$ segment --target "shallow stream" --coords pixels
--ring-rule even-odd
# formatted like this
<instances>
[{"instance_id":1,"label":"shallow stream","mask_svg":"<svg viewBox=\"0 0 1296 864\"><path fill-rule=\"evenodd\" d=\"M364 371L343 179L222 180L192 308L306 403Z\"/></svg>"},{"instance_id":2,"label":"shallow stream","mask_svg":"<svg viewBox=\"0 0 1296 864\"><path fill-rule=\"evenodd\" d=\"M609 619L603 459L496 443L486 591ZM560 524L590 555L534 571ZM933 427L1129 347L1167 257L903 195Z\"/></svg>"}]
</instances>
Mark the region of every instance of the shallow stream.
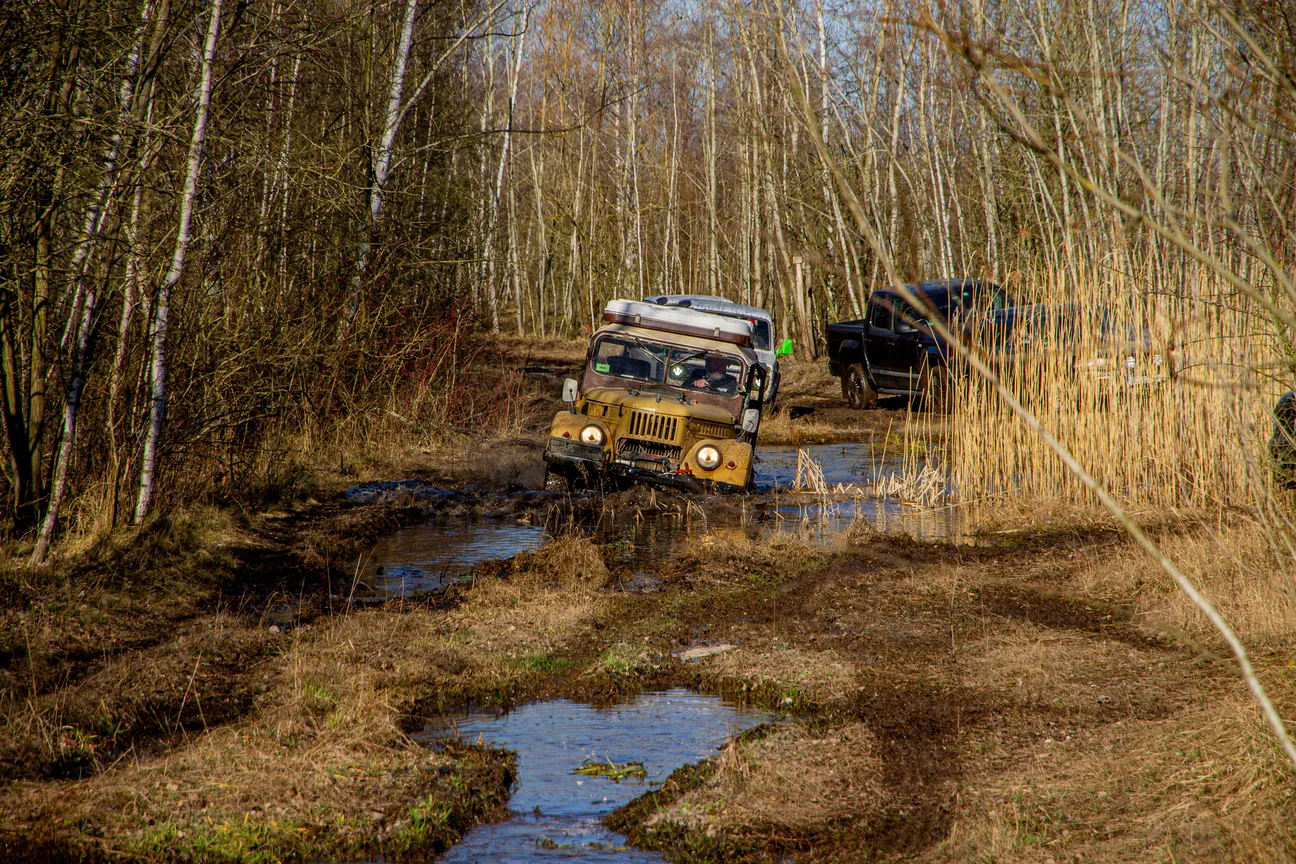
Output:
<instances>
[{"instance_id":1,"label":"shallow stream","mask_svg":"<svg viewBox=\"0 0 1296 864\"><path fill-rule=\"evenodd\" d=\"M545 537L545 527L497 519L437 520L400 529L379 539L362 563L363 578L382 596L399 596L440 588L447 582L486 561L506 559L543 544Z\"/></svg>"}]
</instances>

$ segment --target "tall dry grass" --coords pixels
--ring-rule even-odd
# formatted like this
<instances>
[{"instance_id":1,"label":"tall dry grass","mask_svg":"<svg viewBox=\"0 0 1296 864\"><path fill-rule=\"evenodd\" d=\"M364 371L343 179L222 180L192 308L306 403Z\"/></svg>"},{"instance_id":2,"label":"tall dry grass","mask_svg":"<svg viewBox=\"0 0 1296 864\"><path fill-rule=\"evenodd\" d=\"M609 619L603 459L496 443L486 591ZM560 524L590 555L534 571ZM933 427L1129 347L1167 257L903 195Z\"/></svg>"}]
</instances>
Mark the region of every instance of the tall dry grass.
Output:
<instances>
[{"instance_id":1,"label":"tall dry grass","mask_svg":"<svg viewBox=\"0 0 1296 864\"><path fill-rule=\"evenodd\" d=\"M1005 351L986 345L990 328L975 335L998 367L1004 383L1120 501L1133 506L1205 508L1264 505L1270 498L1266 447L1274 401L1287 385L1265 372L1282 355L1269 321L1243 298L1201 273L1189 273L1183 285L1152 284L1118 272L1093 269L1074 275L1056 274L1042 284L1036 297L1046 317L1027 327L1018 325ZM1083 502L1091 497L1044 442L987 385L956 376L951 402L954 432L950 440L950 469L956 490L966 500L1013 493ZM1133 356L1133 370L1124 364Z\"/></svg>"}]
</instances>

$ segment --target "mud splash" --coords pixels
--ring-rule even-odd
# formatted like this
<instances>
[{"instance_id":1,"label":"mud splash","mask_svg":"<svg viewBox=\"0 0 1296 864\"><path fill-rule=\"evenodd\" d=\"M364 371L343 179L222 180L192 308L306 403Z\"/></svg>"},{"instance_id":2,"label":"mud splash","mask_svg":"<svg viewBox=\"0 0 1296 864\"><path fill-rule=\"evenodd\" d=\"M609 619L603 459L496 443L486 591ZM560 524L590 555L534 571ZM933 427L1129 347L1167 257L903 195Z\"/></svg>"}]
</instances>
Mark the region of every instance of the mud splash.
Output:
<instances>
[{"instance_id":1,"label":"mud splash","mask_svg":"<svg viewBox=\"0 0 1296 864\"><path fill-rule=\"evenodd\" d=\"M896 495L878 495L878 489L904 489L912 484L907 475L914 473L898 459L878 459L867 444L833 444L804 447L760 447L756 475L757 494L732 498L722 497L657 505L655 496L649 505L606 506L592 525L595 538L605 546L610 561L632 570L653 570L688 553L699 538L753 540L793 538L815 543L832 542L847 530L865 524L881 532L902 532L922 541L952 541L964 539L962 514L955 506L920 504ZM822 492L796 491L801 452L818 468Z\"/></svg>"},{"instance_id":2,"label":"mud splash","mask_svg":"<svg viewBox=\"0 0 1296 864\"><path fill-rule=\"evenodd\" d=\"M450 729L429 733L430 740L455 735L518 751L518 780L509 804L516 815L504 822L475 828L439 860L448 864L485 861L531 862L576 858L590 862L659 862L666 859L656 853L627 848L625 838L603 827L602 821L609 813L661 783L675 768L709 757L730 737L776 717L772 714L730 706L717 698L679 689L642 695L633 701L600 709L564 700L534 703L502 716L468 716L455 721ZM578 775L577 770L594 763L640 763L643 775L619 780L588 770Z\"/></svg>"}]
</instances>

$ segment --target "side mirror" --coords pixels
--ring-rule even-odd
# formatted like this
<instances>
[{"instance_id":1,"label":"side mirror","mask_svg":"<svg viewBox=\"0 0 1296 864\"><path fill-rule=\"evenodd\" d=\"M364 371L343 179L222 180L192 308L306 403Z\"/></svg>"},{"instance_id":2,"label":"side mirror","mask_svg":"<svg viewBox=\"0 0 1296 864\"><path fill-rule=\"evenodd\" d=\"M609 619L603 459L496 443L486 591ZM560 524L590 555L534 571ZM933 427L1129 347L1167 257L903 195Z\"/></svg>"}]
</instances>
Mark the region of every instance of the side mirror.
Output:
<instances>
[{"instance_id":1,"label":"side mirror","mask_svg":"<svg viewBox=\"0 0 1296 864\"><path fill-rule=\"evenodd\" d=\"M761 417L759 409L754 408L750 408L743 411L741 419L741 427L743 432L749 435L754 435L758 430Z\"/></svg>"},{"instance_id":2,"label":"side mirror","mask_svg":"<svg viewBox=\"0 0 1296 864\"><path fill-rule=\"evenodd\" d=\"M792 354L793 350L793 340L790 338L785 338L780 342L775 351L776 357L787 356Z\"/></svg>"},{"instance_id":3,"label":"side mirror","mask_svg":"<svg viewBox=\"0 0 1296 864\"><path fill-rule=\"evenodd\" d=\"M569 378L564 381L562 393L562 401L567 404L572 412L575 413L575 405L578 395L578 383L576 379Z\"/></svg>"}]
</instances>

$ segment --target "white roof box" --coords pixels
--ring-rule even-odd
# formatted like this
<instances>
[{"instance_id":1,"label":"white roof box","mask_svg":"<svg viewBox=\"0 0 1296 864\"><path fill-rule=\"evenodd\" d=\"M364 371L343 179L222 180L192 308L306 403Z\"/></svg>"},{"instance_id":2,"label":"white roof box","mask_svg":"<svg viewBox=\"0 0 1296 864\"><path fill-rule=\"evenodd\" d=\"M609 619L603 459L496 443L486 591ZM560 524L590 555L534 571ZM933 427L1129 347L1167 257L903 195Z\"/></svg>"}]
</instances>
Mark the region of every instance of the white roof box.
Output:
<instances>
[{"instance_id":1,"label":"white roof box","mask_svg":"<svg viewBox=\"0 0 1296 864\"><path fill-rule=\"evenodd\" d=\"M752 324L745 320L674 306L665 306L637 301L619 299L609 301L605 308L603 320L612 323L637 326L672 333L719 340L743 346L750 345L753 334Z\"/></svg>"}]
</instances>

